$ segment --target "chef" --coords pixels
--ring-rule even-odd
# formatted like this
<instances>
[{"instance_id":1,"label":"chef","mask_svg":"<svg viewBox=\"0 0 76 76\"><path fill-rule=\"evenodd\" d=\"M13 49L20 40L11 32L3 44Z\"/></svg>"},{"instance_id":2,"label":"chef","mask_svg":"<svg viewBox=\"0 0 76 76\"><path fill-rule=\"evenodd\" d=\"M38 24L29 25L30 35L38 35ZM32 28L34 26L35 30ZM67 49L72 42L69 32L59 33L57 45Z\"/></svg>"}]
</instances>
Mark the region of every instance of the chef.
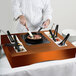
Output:
<instances>
[{"instance_id":1,"label":"chef","mask_svg":"<svg viewBox=\"0 0 76 76\"><path fill-rule=\"evenodd\" d=\"M17 20L19 20L19 22L17 26L17 30L19 33L27 31L25 27L26 25L29 29L29 30L33 32L33 31L37 31L40 27L41 25L43 28L47 28L51 22L52 18L51 14L52 12L51 4L49 3L51 3L50 0L12 0L13 6L14 19Z\"/></svg>"}]
</instances>

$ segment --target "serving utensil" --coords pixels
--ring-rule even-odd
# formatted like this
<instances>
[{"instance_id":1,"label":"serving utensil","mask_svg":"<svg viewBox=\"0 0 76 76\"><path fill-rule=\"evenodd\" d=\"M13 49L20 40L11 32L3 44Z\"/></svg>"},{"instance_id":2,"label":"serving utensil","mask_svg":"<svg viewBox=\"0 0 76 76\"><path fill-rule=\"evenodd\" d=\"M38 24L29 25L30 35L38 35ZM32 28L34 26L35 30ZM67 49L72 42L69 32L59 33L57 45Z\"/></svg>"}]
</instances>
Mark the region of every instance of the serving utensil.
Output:
<instances>
[{"instance_id":1,"label":"serving utensil","mask_svg":"<svg viewBox=\"0 0 76 76\"><path fill-rule=\"evenodd\" d=\"M59 25L56 25L56 27L54 33L54 37L57 37L58 35L58 29Z\"/></svg>"},{"instance_id":2,"label":"serving utensil","mask_svg":"<svg viewBox=\"0 0 76 76\"><path fill-rule=\"evenodd\" d=\"M61 42L58 44L62 46L63 44L64 46L66 42L70 35L71 34L67 34L65 38L64 38L62 42Z\"/></svg>"},{"instance_id":3,"label":"serving utensil","mask_svg":"<svg viewBox=\"0 0 76 76\"><path fill-rule=\"evenodd\" d=\"M43 28L44 27L39 27L41 28L38 30L38 34Z\"/></svg>"},{"instance_id":4,"label":"serving utensil","mask_svg":"<svg viewBox=\"0 0 76 76\"><path fill-rule=\"evenodd\" d=\"M54 36L54 35L50 29L49 31L54 41L56 42L56 40Z\"/></svg>"},{"instance_id":5,"label":"serving utensil","mask_svg":"<svg viewBox=\"0 0 76 76\"><path fill-rule=\"evenodd\" d=\"M40 30L39 28L38 33L43 29L44 29L44 25L43 27L44 21L41 26L40 24Z\"/></svg>"},{"instance_id":6,"label":"serving utensil","mask_svg":"<svg viewBox=\"0 0 76 76\"><path fill-rule=\"evenodd\" d=\"M17 35L13 35L13 37L14 43L6 43L5 46L14 47L15 47L15 48L19 53L20 51L19 45L20 46L17 41L16 36Z\"/></svg>"},{"instance_id":7,"label":"serving utensil","mask_svg":"<svg viewBox=\"0 0 76 76\"><path fill-rule=\"evenodd\" d=\"M14 42L14 40L11 35L9 31L7 31L7 34L11 42Z\"/></svg>"},{"instance_id":8,"label":"serving utensil","mask_svg":"<svg viewBox=\"0 0 76 76\"><path fill-rule=\"evenodd\" d=\"M27 31L29 34L31 38L33 38L33 34L31 32L28 28L27 25L23 25L26 27Z\"/></svg>"},{"instance_id":9,"label":"serving utensil","mask_svg":"<svg viewBox=\"0 0 76 76\"><path fill-rule=\"evenodd\" d=\"M15 47L15 49L19 50L18 51L19 53L20 49L16 38L16 35L14 35Z\"/></svg>"}]
</instances>

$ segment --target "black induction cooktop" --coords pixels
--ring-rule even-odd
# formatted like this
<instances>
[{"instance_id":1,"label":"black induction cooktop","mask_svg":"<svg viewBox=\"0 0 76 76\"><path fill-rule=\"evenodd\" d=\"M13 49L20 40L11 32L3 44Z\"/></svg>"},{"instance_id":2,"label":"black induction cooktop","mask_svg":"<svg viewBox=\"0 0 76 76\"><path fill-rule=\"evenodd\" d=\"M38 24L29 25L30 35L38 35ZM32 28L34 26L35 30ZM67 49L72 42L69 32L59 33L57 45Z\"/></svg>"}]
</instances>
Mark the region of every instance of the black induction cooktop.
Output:
<instances>
[{"instance_id":1,"label":"black induction cooktop","mask_svg":"<svg viewBox=\"0 0 76 76\"><path fill-rule=\"evenodd\" d=\"M48 41L48 39L40 33L38 34L41 35L42 39L42 41L35 43L29 43L26 38L28 34L22 35L21 34L22 39L26 42L27 45L33 45L46 43L50 43L50 41Z\"/></svg>"}]
</instances>

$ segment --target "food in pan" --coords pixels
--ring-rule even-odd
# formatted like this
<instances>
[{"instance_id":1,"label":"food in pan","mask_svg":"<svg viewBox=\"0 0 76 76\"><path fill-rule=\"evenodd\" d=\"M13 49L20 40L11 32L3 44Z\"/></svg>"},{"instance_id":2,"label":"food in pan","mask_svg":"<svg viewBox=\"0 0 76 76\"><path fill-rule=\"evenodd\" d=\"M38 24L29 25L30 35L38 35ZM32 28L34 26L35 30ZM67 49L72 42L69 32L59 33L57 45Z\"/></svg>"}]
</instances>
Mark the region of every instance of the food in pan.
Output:
<instances>
[{"instance_id":1,"label":"food in pan","mask_svg":"<svg viewBox=\"0 0 76 76\"><path fill-rule=\"evenodd\" d=\"M32 35L33 33L33 37L32 37L27 33L25 36L25 40L27 43L34 44L41 43L43 40L43 38L41 34L39 33L33 32Z\"/></svg>"},{"instance_id":2,"label":"food in pan","mask_svg":"<svg viewBox=\"0 0 76 76\"><path fill-rule=\"evenodd\" d=\"M43 38L39 35L33 35L33 37L30 37L28 34L27 38L30 39L36 39L34 40L39 39Z\"/></svg>"}]
</instances>

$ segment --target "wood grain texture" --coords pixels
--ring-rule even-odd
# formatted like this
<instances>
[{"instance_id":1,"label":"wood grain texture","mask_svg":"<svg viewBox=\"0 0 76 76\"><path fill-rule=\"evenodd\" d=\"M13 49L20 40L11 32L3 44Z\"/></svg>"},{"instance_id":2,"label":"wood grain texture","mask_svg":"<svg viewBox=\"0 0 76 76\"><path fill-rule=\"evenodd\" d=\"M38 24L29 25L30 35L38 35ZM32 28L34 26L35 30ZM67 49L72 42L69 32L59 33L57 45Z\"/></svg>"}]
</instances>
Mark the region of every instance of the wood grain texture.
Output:
<instances>
[{"instance_id":1,"label":"wood grain texture","mask_svg":"<svg viewBox=\"0 0 76 76\"><path fill-rule=\"evenodd\" d=\"M4 51L12 68L23 66L28 65L39 62L47 61L52 60L61 60L70 58L74 58L75 57L76 47L75 47L68 41L65 43L69 46L62 47L58 47L52 40L48 38L49 37L45 35L44 32L45 31L40 32L51 42L46 44L45 42L44 44L32 45L28 46L21 37L22 34L26 34L24 33L22 33L16 34L20 40L23 44L24 46L27 50L27 52L16 53L13 47L10 47L4 46L4 44L9 43L10 43L8 39L7 35L2 35L1 38L1 42L3 46ZM64 38L59 34L58 33L58 38L59 36L62 40Z\"/></svg>"}]
</instances>

